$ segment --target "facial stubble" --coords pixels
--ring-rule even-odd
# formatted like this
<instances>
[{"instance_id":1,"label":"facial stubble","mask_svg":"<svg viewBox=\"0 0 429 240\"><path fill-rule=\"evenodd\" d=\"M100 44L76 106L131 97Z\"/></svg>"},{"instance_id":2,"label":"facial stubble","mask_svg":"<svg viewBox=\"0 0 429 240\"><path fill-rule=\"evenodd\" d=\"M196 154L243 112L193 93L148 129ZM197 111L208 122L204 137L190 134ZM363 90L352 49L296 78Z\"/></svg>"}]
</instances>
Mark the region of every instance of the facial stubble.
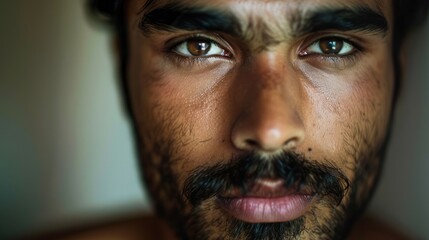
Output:
<instances>
[{"instance_id":1,"label":"facial stubble","mask_svg":"<svg viewBox=\"0 0 429 240\"><path fill-rule=\"evenodd\" d=\"M347 152L348 157L357 157L357 165L354 170L356 178L352 180L345 179L343 183L348 186L351 181L350 190L341 203L334 201L332 197L330 201L321 201L316 205L304 216L289 222L281 223L268 223L250 224L231 217L221 210L216 202L216 194L205 198L197 204L191 204L190 195L185 193L184 186L180 186L179 179L187 179L187 184L192 181L199 183L198 176L203 177L209 176L205 171L215 173L220 169L230 169L235 164L219 164L209 167L195 168L192 175L182 176L179 168L180 164L189 160L188 154L181 150L183 146L194 143L193 128L190 124L181 124L177 112L171 110L163 113L157 124L146 131L141 140L142 144L140 150L145 181L153 198L157 213L165 219L176 232L181 239L286 239L303 238L336 239L344 238L359 213L366 204L372 191L374 183L369 184L369 189L362 191L362 185L369 177L378 176L379 166L371 166L369 158L374 158L373 153L380 151L369 151L365 154L356 152ZM298 161L308 163L319 161L305 159L302 155L292 153ZM332 163L328 168L337 170L335 176L342 172ZM228 161L218 161L232 163L236 162L243 163L243 160L232 159ZM315 164L317 169L327 168L327 166ZM217 180L222 183L224 176ZM350 138L346 141L352 142ZM244 159L249 157L240 157Z\"/></svg>"}]
</instances>

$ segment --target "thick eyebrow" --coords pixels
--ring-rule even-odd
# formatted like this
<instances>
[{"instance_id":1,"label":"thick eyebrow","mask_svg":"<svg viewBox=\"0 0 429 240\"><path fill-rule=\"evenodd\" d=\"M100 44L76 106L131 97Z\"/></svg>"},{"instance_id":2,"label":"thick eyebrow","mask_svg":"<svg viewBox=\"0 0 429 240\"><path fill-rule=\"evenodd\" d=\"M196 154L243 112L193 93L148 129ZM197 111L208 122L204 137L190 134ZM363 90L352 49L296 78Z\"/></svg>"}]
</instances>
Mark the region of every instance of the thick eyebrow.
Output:
<instances>
[{"instance_id":1,"label":"thick eyebrow","mask_svg":"<svg viewBox=\"0 0 429 240\"><path fill-rule=\"evenodd\" d=\"M249 35L257 35L262 34L266 36L271 36L270 29L257 29L247 28L243 31L240 27L240 20L231 12L227 10L196 6L185 6L179 3L172 3L154 9L143 15L139 23L139 28L146 34L151 34L154 30L171 32L180 30L187 31L210 31L220 32L240 37L244 39ZM296 37L302 36L307 34L329 30L366 32L384 35L388 30L388 24L386 18L380 13L368 7L362 6L357 7L339 8L318 8L308 11L297 10L285 18L290 23L287 23L291 30L290 35ZM257 24L250 24L254 26L262 26ZM255 31L250 34L246 31ZM269 27L268 23L263 25ZM268 37L266 41L270 41Z\"/></svg>"},{"instance_id":2,"label":"thick eyebrow","mask_svg":"<svg viewBox=\"0 0 429 240\"><path fill-rule=\"evenodd\" d=\"M179 3L172 3L153 10L143 16L139 24L139 28L146 34L150 33L154 30L163 31L167 31L167 32L180 30L189 31L194 31L198 30L222 32L230 34L236 33L239 29L239 21L230 13L222 10L193 6L184 6Z\"/></svg>"},{"instance_id":3,"label":"thick eyebrow","mask_svg":"<svg viewBox=\"0 0 429 240\"><path fill-rule=\"evenodd\" d=\"M388 30L388 23L385 17L381 14L367 7L357 7L353 8L333 9L322 9L309 14L308 17L303 17L299 15L294 18L296 22L292 21L292 31L295 36L299 36L315 32L319 32L328 30L349 31L354 31L374 33L378 33L384 35Z\"/></svg>"}]
</instances>

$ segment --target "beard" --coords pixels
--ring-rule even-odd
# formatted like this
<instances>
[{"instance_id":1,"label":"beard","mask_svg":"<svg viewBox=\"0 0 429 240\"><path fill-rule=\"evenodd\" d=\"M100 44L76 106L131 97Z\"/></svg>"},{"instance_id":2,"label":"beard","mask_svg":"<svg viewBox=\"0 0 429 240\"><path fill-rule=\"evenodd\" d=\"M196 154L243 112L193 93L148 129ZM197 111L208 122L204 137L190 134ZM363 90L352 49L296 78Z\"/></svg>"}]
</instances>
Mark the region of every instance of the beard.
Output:
<instances>
[{"instance_id":1,"label":"beard","mask_svg":"<svg viewBox=\"0 0 429 240\"><path fill-rule=\"evenodd\" d=\"M283 152L270 159L264 158L252 153L244 156L233 158L228 164L218 164L214 166L198 168L186 179L183 190L184 200L192 204L192 212L184 218L188 224L186 228L197 230L192 232L192 239L298 239L305 235L318 236L319 240L324 236L330 239L337 238L342 234L338 229L346 229L342 224L315 224L319 220L316 208L301 217L286 222L266 223L249 223L230 216L219 209L219 199L228 201L228 199L222 199L225 194L233 189L241 195L245 195L253 190L256 182L262 179L270 179L281 180L283 189L296 193L305 193L310 196L326 209L342 209L340 205L350 185L350 180L346 178L344 174L332 164L321 164L304 158L304 156L288 152ZM338 211L329 223L344 223L345 217L343 211ZM215 233L217 229L225 229L220 233ZM214 229L208 232L207 229Z\"/></svg>"},{"instance_id":2,"label":"beard","mask_svg":"<svg viewBox=\"0 0 429 240\"><path fill-rule=\"evenodd\" d=\"M145 180L153 198L157 213L167 221L176 232L181 239L344 239L357 217L362 211L375 184L361 188L362 182L367 182L365 178L372 174L369 167L363 164L355 168L356 178L352 181L346 177L344 173L331 162L326 160L323 164L318 161L306 159L303 155L291 152L284 152L269 159L260 156L254 153L233 157L229 161L205 167L198 167L186 176L182 188L179 182L180 177L174 167L175 163L186 161L182 158L178 159L172 159L169 151L163 150L160 146L147 151L142 151L147 161L142 161ZM218 201L224 194L232 189L246 195L258 179L273 179L282 179L283 189L291 189L298 193L303 192L310 193L314 201L310 209L303 215L288 222L264 223L250 223L237 219L223 211ZM360 191L365 188L365 192Z\"/></svg>"},{"instance_id":3,"label":"beard","mask_svg":"<svg viewBox=\"0 0 429 240\"><path fill-rule=\"evenodd\" d=\"M224 159L214 159L210 161L214 165L197 167L189 171L182 168L189 162L205 162L190 158L191 154L180 147L194 143L191 122L188 126L166 121L161 127L154 127L150 130L142 131L140 137L140 154L144 180L152 198L156 212L174 229L180 239L344 239L355 221L364 210L375 188L380 172L386 144L388 138L376 138L372 136L345 134L345 144L343 152L331 159L308 159L305 155L294 152L282 152L269 158L253 152ZM235 218L223 210L219 202L226 192L233 190L245 195L259 179L282 179L284 189L291 189L297 193L303 192L311 194L313 201L310 207L302 216L286 222L266 223L250 223ZM165 119L176 119L173 115ZM350 132L357 132L351 127ZM349 178L342 171L347 171Z\"/></svg>"}]
</instances>

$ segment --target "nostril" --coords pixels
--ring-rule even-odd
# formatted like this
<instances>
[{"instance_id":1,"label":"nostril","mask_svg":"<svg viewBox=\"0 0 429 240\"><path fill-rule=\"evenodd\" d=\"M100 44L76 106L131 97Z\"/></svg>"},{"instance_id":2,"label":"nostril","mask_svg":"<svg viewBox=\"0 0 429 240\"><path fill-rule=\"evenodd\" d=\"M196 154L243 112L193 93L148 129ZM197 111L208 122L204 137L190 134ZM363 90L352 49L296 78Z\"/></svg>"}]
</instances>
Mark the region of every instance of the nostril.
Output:
<instances>
[{"instance_id":1,"label":"nostril","mask_svg":"<svg viewBox=\"0 0 429 240\"><path fill-rule=\"evenodd\" d=\"M254 148L256 148L260 146L259 144L256 140L250 139L248 139L245 141L248 146Z\"/></svg>"},{"instance_id":2,"label":"nostril","mask_svg":"<svg viewBox=\"0 0 429 240\"><path fill-rule=\"evenodd\" d=\"M241 146L245 149L260 150L268 150L270 151L278 149L295 149L300 141L300 137L293 137L288 139L285 141L267 140L261 141L263 140L258 140L254 138L248 138L241 142L244 144Z\"/></svg>"}]
</instances>

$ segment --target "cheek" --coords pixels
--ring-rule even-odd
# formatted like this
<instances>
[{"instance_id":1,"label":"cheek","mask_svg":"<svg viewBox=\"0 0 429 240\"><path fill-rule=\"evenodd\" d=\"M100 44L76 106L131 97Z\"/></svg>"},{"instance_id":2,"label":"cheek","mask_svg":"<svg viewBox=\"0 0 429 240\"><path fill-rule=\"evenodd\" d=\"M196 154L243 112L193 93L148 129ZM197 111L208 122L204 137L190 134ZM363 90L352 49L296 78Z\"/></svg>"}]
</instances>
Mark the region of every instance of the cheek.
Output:
<instances>
[{"instance_id":1,"label":"cheek","mask_svg":"<svg viewBox=\"0 0 429 240\"><path fill-rule=\"evenodd\" d=\"M170 157L172 171L178 174L183 174L203 164L215 161L214 156L219 157L219 153L224 146L225 132L228 128L224 118L225 105L223 100L229 80L225 78L231 70L231 65L225 61L219 61L214 65L206 68L203 64L198 68L179 68L173 63L167 61L148 50L142 50L131 62L129 70L130 89L135 117L143 143L145 151L154 153L163 152ZM149 58L153 61L143 61Z\"/></svg>"},{"instance_id":2,"label":"cheek","mask_svg":"<svg viewBox=\"0 0 429 240\"><path fill-rule=\"evenodd\" d=\"M314 149L319 151L319 155L338 164L345 169L355 169L360 161L369 160L375 157L384 141L390 117L393 87L393 67L384 61L374 61L340 74L333 75L325 74L313 74L318 79L316 87L312 86L306 88L309 98L309 103L305 108L310 109L307 113L309 117L306 123L309 143ZM347 175L354 174L351 170Z\"/></svg>"}]
</instances>

